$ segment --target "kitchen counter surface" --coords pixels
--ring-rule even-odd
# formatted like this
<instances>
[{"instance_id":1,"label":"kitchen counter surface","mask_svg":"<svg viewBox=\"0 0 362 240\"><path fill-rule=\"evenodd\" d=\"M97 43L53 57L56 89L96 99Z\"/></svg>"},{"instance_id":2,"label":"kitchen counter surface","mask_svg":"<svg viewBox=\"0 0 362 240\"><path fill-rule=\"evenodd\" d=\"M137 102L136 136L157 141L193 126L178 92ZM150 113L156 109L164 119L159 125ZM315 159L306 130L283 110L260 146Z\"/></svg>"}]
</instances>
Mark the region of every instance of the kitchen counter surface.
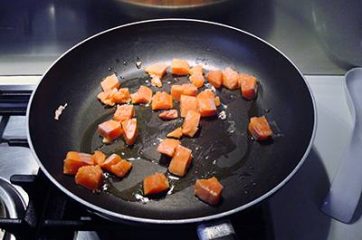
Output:
<instances>
[{"instance_id":1,"label":"kitchen counter surface","mask_svg":"<svg viewBox=\"0 0 362 240\"><path fill-rule=\"evenodd\" d=\"M352 133L352 119L345 98L345 93L343 87L344 76L306 76L307 80L310 85L316 101L317 109L317 131L313 149L304 164L290 182L269 200L274 223L275 238L279 240L298 240L313 239L320 240L324 239L333 240L339 240L343 239L354 240L358 240L362 239L362 219L360 218L362 210L361 202L355 218L355 222L351 224L345 224L332 219L320 211L321 204L329 190L330 183L333 179L340 164L343 160L342 155L344 149Z\"/></svg>"},{"instance_id":2,"label":"kitchen counter surface","mask_svg":"<svg viewBox=\"0 0 362 240\"><path fill-rule=\"evenodd\" d=\"M113 0L99 1L89 1L85 0L71 1L59 1L49 0L39 1L31 0L25 1L2 1L0 7L0 75L26 75L43 74L50 64L69 48L78 42L98 32L123 24L140 20L161 17L159 15L131 17L126 8L122 8L118 1ZM203 17L199 15L194 16L186 14L180 17L193 18L200 18L230 25L250 32L258 36L276 46L294 61L304 74L343 74L352 66L348 63L343 63L332 57L333 53L327 46L325 39L321 35L321 30L327 30L328 26L323 18L327 12L321 11L326 3L325 0L312 1L308 0L302 0L297 3L285 0L259 1L242 1L236 0L236 6L223 13L216 11L215 14ZM346 46L336 44L333 47L340 51L346 49Z\"/></svg>"}]
</instances>

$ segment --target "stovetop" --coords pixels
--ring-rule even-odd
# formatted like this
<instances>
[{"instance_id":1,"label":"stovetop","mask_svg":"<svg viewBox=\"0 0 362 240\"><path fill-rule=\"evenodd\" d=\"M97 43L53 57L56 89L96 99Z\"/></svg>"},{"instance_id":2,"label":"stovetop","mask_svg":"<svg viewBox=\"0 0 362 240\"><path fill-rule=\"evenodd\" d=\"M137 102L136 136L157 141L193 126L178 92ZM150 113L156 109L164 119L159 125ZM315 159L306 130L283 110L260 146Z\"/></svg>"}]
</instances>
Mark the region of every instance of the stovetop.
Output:
<instances>
[{"instance_id":1,"label":"stovetop","mask_svg":"<svg viewBox=\"0 0 362 240\"><path fill-rule=\"evenodd\" d=\"M305 76L317 103L317 131L313 149L302 167L292 179L279 191L263 203L246 211L242 212L230 218L240 239L347 239L356 240L362 238L362 220L357 218L361 211L357 211L355 222L349 225L338 222L323 214L320 210L321 203L329 189L330 183L341 161L342 152L351 134L351 117L345 99L345 95L342 85L344 76ZM196 239L195 226L181 226L169 228L117 224L98 218L65 196L46 181L41 173L37 175L38 166L26 145L26 117L21 115L21 108L18 113L7 118L4 114L1 118L0 129L2 124L7 123L0 146L0 177L24 187L16 186L25 200L33 209L27 211L42 212L37 218L42 220L41 224L46 227L45 235L50 233L58 237L71 232L75 229L79 230L76 235L78 239L101 239L112 230L113 237L128 237L126 239L159 238L160 231L165 238ZM0 89L14 89L23 89L18 99L26 98L30 91L39 80L39 76L16 76L12 77L0 77ZM40 184L41 193L28 189L31 184ZM0 99L0 106L7 97L2 95ZM45 204L47 209L40 208Z\"/></svg>"}]
</instances>

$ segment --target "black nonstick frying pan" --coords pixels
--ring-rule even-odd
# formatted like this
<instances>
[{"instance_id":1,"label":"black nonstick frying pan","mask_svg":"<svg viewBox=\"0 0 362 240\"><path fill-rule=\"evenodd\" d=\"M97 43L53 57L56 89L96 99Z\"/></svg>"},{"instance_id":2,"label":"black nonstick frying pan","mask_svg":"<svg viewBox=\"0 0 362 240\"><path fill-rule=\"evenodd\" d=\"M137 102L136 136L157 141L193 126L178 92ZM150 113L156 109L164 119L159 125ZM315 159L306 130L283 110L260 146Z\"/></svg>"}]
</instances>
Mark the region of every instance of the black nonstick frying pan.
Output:
<instances>
[{"instance_id":1,"label":"black nonstick frying pan","mask_svg":"<svg viewBox=\"0 0 362 240\"><path fill-rule=\"evenodd\" d=\"M190 223L220 218L247 208L261 201L275 192L285 184L299 168L311 148L316 126L314 101L302 75L291 61L273 46L250 34L229 26L203 21L179 19L164 19L133 23L114 28L96 35L75 46L58 59L46 72L33 95L28 110L29 143L41 169L54 184L69 196L102 216L116 220L127 220L150 223ZM192 64L203 64L206 69L230 67L256 76L260 82L258 97L252 101L243 100L239 90L231 91L224 88L216 91L223 104L218 110L220 117L201 120L201 128L196 138L182 138L182 144L193 150L193 163L186 176L179 179L169 176L172 187L168 194L149 199L142 197L141 184L143 178L157 171L167 172L168 159L161 157L156 150L159 140L182 123L182 119L164 122L147 106L136 106L136 113L139 124L139 136L134 147L127 147L121 139L110 145L104 145L96 132L97 124L111 117L115 109L105 107L95 98L100 89L99 83L106 76L115 72L120 79L122 87L129 87L132 93L141 85L147 85L149 79L142 67L158 61L169 61L174 57L186 59ZM62 174L63 160L67 152L72 150L92 153L96 148L108 154L117 153L134 164L133 169L125 179L109 176L102 191L94 193L74 183L74 177ZM193 186L195 179L216 176L224 186L221 203L216 206L210 206L199 200L193 195ZM261 143L252 140L247 133L247 125L250 117L266 115L274 131L273 140ZM168 73L164 82L164 89L168 91L172 83L188 81L182 77L175 78ZM54 120L54 111L63 104L67 106L58 120Z\"/></svg>"}]
</instances>

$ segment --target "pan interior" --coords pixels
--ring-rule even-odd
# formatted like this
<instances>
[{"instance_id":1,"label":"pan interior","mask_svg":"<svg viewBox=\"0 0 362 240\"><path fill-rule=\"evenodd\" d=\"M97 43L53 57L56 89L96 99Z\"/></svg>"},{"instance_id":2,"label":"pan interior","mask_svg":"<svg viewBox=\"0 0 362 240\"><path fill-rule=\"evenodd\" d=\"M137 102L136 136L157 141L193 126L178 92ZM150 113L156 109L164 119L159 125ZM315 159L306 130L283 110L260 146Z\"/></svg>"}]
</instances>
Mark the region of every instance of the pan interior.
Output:
<instances>
[{"instance_id":1,"label":"pan interior","mask_svg":"<svg viewBox=\"0 0 362 240\"><path fill-rule=\"evenodd\" d=\"M179 21L156 21L117 28L95 37L81 44L63 56L45 75L33 97L29 113L29 133L33 148L42 166L42 170L50 174L55 183L84 201L91 207L95 206L113 212L121 218L125 216L164 220L171 219L188 219L213 215L238 208L266 194L286 178L300 162L310 144L314 125L313 103L308 89L298 70L279 52L265 43L250 35L233 29L201 22ZM173 58L183 58L194 64L203 64L206 69L222 68L229 66L241 72L245 72L255 75L260 83L258 98L252 101L247 101L241 97L240 90L231 91L224 88L217 91L222 103L218 110L226 119L214 118L201 120L199 135L195 138L182 138L182 144L193 150L193 162L187 175L183 178L170 178L172 188L166 195L148 199L142 197L141 182L144 177L157 171L166 173L169 160L159 155L156 150L159 140L165 138L166 134L183 123L180 119L164 122L146 106L136 106L136 113L139 125L139 136L134 147L126 147L122 140L117 140L114 144L104 145L96 132L97 125L112 116L115 108L106 108L95 99L100 89L100 81L109 74L116 73L120 80L122 87L128 87L132 93L141 85L147 85L149 78L144 72L143 66L159 61L169 61ZM123 179L110 176L106 179L105 190L93 193L75 184L74 177L62 175L63 160L67 152L72 150L92 153L96 149L104 151L107 155L115 152L134 163L133 169L129 175ZM216 206L210 206L198 200L193 193L193 186L195 179L216 176L224 186L222 202ZM273 140L263 143L252 141L246 132L249 117L266 115L274 130ZM163 89L169 91L171 84L189 81L184 77L174 77L169 74L165 77ZM66 102L67 106L57 122L54 118L54 111ZM155 91L161 90L151 87Z\"/></svg>"}]
</instances>

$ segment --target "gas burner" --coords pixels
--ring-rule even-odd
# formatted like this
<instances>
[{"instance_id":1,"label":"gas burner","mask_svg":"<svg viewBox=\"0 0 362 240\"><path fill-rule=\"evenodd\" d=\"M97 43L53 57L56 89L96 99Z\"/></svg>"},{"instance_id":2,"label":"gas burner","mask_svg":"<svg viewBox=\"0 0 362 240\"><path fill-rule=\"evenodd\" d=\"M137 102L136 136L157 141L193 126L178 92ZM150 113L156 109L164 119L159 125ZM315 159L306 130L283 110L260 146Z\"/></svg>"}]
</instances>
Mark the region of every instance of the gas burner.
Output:
<instances>
[{"instance_id":1,"label":"gas burner","mask_svg":"<svg viewBox=\"0 0 362 240\"><path fill-rule=\"evenodd\" d=\"M4 179L0 178L0 217L4 219L14 219L21 218L24 216L26 205L25 201L21 195L16 189L16 188L9 183L9 182ZM2 230L1 232L0 230L0 239L14 239L14 236L7 232Z\"/></svg>"}]
</instances>

